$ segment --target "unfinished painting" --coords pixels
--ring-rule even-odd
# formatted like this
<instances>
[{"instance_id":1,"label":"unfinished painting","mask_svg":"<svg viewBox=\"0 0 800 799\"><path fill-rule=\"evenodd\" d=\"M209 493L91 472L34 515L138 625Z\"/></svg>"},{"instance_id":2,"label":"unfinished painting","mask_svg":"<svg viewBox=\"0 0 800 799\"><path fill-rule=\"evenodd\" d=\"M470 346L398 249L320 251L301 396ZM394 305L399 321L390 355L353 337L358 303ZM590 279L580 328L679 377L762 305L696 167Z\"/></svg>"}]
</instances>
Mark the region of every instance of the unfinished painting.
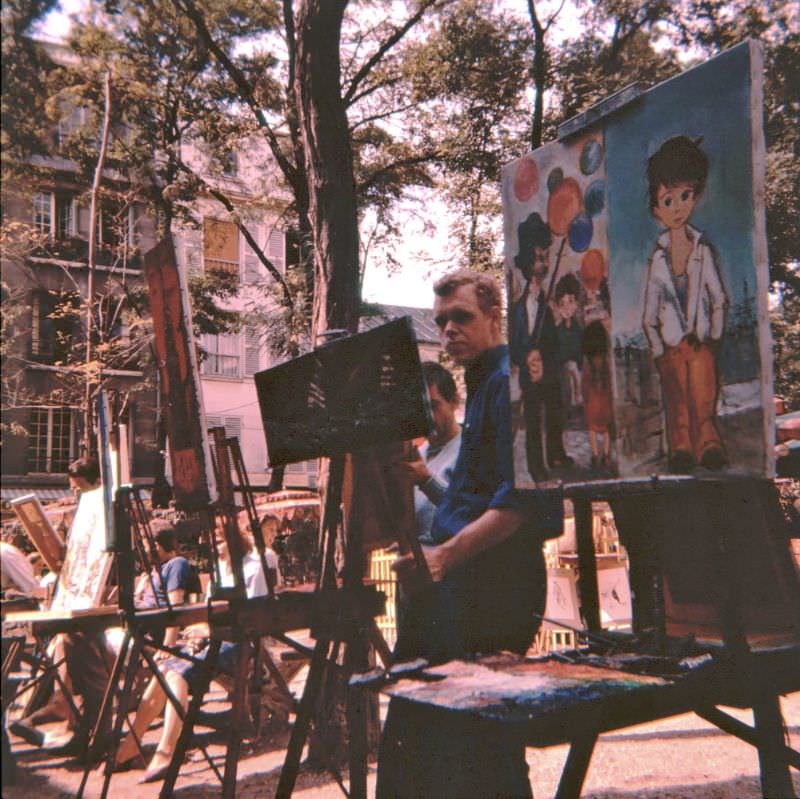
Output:
<instances>
[{"instance_id":1,"label":"unfinished painting","mask_svg":"<svg viewBox=\"0 0 800 799\"><path fill-rule=\"evenodd\" d=\"M760 49L750 41L639 96L599 120L508 165L503 174L512 409L514 422L516 485L523 488L563 481L635 477L653 474L772 474L771 347L767 303L768 282L763 201L763 151Z\"/></svg>"},{"instance_id":2,"label":"unfinished painting","mask_svg":"<svg viewBox=\"0 0 800 799\"><path fill-rule=\"evenodd\" d=\"M81 494L76 514L67 541L66 556L59 576L50 610L77 610L95 607L100 604L105 590L113 556L106 551L106 533L103 488L99 487Z\"/></svg>"}]
</instances>

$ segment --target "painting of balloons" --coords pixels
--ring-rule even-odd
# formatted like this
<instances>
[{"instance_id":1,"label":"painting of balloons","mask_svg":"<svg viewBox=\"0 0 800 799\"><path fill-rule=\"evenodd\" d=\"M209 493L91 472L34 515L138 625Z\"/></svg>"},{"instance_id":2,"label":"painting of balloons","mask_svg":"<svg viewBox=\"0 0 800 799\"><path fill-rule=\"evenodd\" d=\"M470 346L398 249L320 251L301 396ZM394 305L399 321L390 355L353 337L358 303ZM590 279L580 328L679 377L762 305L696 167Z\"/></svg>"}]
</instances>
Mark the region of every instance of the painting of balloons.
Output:
<instances>
[{"instance_id":1,"label":"painting of balloons","mask_svg":"<svg viewBox=\"0 0 800 799\"><path fill-rule=\"evenodd\" d=\"M770 476L774 470L771 440L774 421L763 190L764 155L761 122L761 56L758 44L748 41L600 116L587 114L585 128L570 124L568 134L507 165L503 170L504 230L516 485L523 489L565 482L634 479L659 474Z\"/></svg>"}]
</instances>

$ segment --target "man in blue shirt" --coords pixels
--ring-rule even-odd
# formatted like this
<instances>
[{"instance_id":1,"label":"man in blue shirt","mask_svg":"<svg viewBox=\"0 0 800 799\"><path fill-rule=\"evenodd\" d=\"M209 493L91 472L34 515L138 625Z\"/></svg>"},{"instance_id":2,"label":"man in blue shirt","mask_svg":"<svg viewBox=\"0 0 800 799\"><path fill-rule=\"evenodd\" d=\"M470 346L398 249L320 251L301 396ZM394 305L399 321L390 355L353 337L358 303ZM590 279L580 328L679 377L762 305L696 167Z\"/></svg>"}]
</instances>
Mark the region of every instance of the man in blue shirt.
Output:
<instances>
[{"instance_id":1,"label":"man in blue shirt","mask_svg":"<svg viewBox=\"0 0 800 799\"><path fill-rule=\"evenodd\" d=\"M447 492L437 510L430 533L423 538L423 550L434 584L430 590L413 595L399 634L395 654L397 661L423 657L432 662L503 650L524 653L532 642L546 599L546 578L542 550L543 540L561 533L562 509L560 497L538 493L522 494L514 489L509 387L509 356L502 338L501 294L497 285L488 275L459 270L447 275L435 284L434 316L447 352L456 363L464 366L468 393L460 453ZM377 797L530 797L524 742L514 733L487 732L480 723L433 713L393 699L386 721L379 762ZM396 562L398 573L414 567L411 555Z\"/></svg>"}]
</instances>

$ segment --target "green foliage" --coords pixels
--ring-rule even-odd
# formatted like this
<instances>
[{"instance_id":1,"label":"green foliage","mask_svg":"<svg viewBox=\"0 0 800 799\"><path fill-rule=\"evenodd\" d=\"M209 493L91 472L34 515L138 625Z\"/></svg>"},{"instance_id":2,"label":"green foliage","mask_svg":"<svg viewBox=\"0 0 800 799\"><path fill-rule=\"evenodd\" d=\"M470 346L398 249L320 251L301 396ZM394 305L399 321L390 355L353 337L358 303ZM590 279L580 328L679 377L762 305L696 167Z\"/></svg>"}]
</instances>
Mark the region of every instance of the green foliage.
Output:
<instances>
[{"instance_id":1,"label":"green foliage","mask_svg":"<svg viewBox=\"0 0 800 799\"><path fill-rule=\"evenodd\" d=\"M784 399L786 412L800 411L800 294L786 287L780 294L780 302L773 307L770 315L772 324L775 381L775 395Z\"/></svg>"}]
</instances>

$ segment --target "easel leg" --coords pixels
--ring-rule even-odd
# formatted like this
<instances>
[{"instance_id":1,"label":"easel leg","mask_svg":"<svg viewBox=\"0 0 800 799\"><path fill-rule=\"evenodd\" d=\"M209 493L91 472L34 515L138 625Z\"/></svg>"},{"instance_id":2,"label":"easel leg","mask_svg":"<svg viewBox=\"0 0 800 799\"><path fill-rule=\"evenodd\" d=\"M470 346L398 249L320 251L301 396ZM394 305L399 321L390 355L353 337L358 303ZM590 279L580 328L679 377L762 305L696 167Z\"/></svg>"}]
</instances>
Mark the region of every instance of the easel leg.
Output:
<instances>
[{"instance_id":1,"label":"easel leg","mask_svg":"<svg viewBox=\"0 0 800 799\"><path fill-rule=\"evenodd\" d=\"M367 799L367 767L368 751L367 728L368 724L367 713L367 701L363 689L347 687L347 721L349 736L349 759L350 793L351 799ZM367 651L365 641L354 636L348 644L345 661L345 670L348 675L367 668Z\"/></svg>"},{"instance_id":2,"label":"easel leg","mask_svg":"<svg viewBox=\"0 0 800 799\"><path fill-rule=\"evenodd\" d=\"M785 797L792 799L796 796L793 786L788 764L784 753L785 743L783 719L777 695L764 695L753 703L754 725L757 733L762 792L765 797Z\"/></svg>"},{"instance_id":3,"label":"easel leg","mask_svg":"<svg viewBox=\"0 0 800 799\"><path fill-rule=\"evenodd\" d=\"M96 742L104 723L107 714L112 712L114 696L119 692L118 684L131 642L131 632L126 630L120 649L115 660L95 727L92 733L89 744L89 752L94 753ZM104 775L113 771L114 761L118 747L118 741L115 735L109 745L109 750L107 754ZM82 799L83 794L92 766L93 757L90 757L85 767L81 783L76 795L76 799Z\"/></svg>"},{"instance_id":4,"label":"easel leg","mask_svg":"<svg viewBox=\"0 0 800 799\"><path fill-rule=\"evenodd\" d=\"M249 641L239 641L234 681L232 708L232 723L229 731L224 774L222 795L224 799L231 799L235 798L237 768L242 736L241 732L246 723L246 684L250 650Z\"/></svg>"},{"instance_id":5,"label":"easel leg","mask_svg":"<svg viewBox=\"0 0 800 799\"><path fill-rule=\"evenodd\" d=\"M591 733L576 739L571 743L570 750L562 773L555 799L578 799L583 785L597 738L597 734Z\"/></svg>"},{"instance_id":6,"label":"easel leg","mask_svg":"<svg viewBox=\"0 0 800 799\"><path fill-rule=\"evenodd\" d=\"M139 666L140 657L144 642L137 637L133 637L133 644L130 648L123 687L119 697L117 713L105 769L103 786L99 799L105 799L107 795L121 738L124 721L127 717L129 701L136 672Z\"/></svg>"},{"instance_id":7,"label":"easel leg","mask_svg":"<svg viewBox=\"0 0 800 799\"><path fill-rule=\"evenodd\" d=\"M276 793L276 799L289 799L293 791L297 776L303 748L306 742L308 731L313 713L321 688L330 641L326 639L319 639L316 644L311 662L304 692L300 703L287 750L286 758L281 773Z\"/></svg>"},{"instance_id":8,"label":"easel leg","mask_svg":"<svg viewBox=\"0 0 800 799\"><path fill-rule=\"evenodd\" d=\"M180 734L159 795L160 799L168 799L173 795L174 787L181 766L193 734L193 730L202 701L211 681L213 671L217 663L219 649L221 644L219 640L212 639L209 645L209 649L205 661L205 670L201 684L197 686L197 691L193 696L183 720ZM215 765L204 749L205 755L218 777L221 777Z\"/></svg>"}]
</instances>

